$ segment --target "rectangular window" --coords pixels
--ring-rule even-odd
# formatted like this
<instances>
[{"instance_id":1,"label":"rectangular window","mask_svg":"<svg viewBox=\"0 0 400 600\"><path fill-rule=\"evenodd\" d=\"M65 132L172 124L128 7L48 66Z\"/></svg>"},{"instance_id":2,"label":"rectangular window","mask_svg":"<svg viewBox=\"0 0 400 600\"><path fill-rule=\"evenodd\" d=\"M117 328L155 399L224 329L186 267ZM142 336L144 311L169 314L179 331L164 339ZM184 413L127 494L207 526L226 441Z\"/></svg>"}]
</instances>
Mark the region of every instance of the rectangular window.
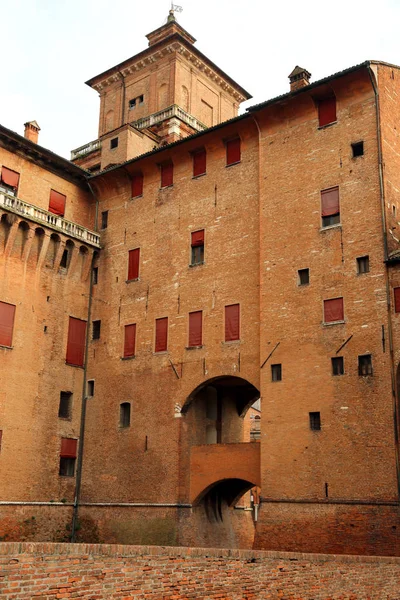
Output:
<instances>
[{"instance_id":1,"label":"rectangular window","mask_svg":"<svg viewBox=\"0 0 400 600\"><path fill-rule=\"evenodd\" d=\"M321 191L321 206L322 226L325 227L336 224L340 223L340 214L339 191L339 187L335 187Z\"/></svg>"},{"instance_id":2,"label":"rectangular window","mask_svg":"<svg viewBox=\"0 0 400 600\"><path fill-rule=\"evenodd\" d=\"M193 153L193 177L197 177L206 173L206 151L204 148Z\"/></svg>"},{"instance_id":3,"label":"rectangular window","mask_svg":"<svg viewBox=\"0 0 400 600\"><path fill-rule=\"evenodd\" d=\"M67 477L74 477L75 473L75 465L77 453L77 439L66 438L62 438L61 441L60 462L59 475Z\"/></svg>"},{"instance_id":4,"label":"rectangular window","mask_svg":"<svg viewBox=\"0 0 400 600\"><path fill-rule=\"evenodd\" d=\"M52 189L51 188L50 195L48 211L53 213L59 216L64 216L65 212L66 196Z\"/></svg>"},{"instance_id":5,"label":"rectangular window","mask_svg":"<svg viewBox=\"0 0 400 600\"><path fill-rule=\"evenodd\" d=\"M356 259L357 263L357 273L360 274L364 274L369 272L369 257L368 255L366 256L359 257Z\"/></svg>"},{"instance_id":6,"label":"rectangular window","mask_svg":"<svg viewBox=\"0 0 400 600\"><path fill-rule=\"evenodd\" d=\"M88 380L87 383L87 395L88 397L92 397L94 396L95 388L95 380Z\"/></svg>"},{"instance_id":7,"label":"rectangular window","mask_svg":"<svg viewBox=\"0 0 400 600\"><path fill-rule=\"evenodd\" d=\"M336 376L343 375L344 373L344 361L343 357L332 357L331 359L332 371L332 375Z\"/></svg>"},{"instance_id":8,"label":"rectangular window","mask_svg":"<svg viewBox=\"0 0 400 600\"><path fill-rule=\"evenodd\" d=\"M98 267L94 267L93 270L93 285L97 285L98 283Z\"/></svg>"},{"instance_id":9,"label":"rectangular window","mask_svg":"<svg viewBox=\"0 0 400 600\"><path fill-rule=\"evenodd\" d=\"M101 229L106 229L108 225L108 211L103 211L101 214Z\"/></svg>"},{"instance_id":10,"label":"rectangular window","mask_svg":"<svg viewBox=\"0 0 400 600\"><path fill-rule=\"evenodd\" d=\"M396 287L393 291L394 291L394 309L396 313L399 313L400 311L400 287ZM0 324L0 328L1 330L1 326Z\"/></svg>"},{"instance_id":11,"label":"rectangular window","mask_svg":"<svg viewBox=\"0 0 400 600\"><path fill-rule=\"evenodd\" d=\"M227 166L241 162L241 142L240 138L236 138L231 140L226 141L226 166Z\"/></svg>"},{"instance_id":12,"label":"rectangular window","mask_svg":"<svg viewBox=\"0 0 400 600\"><path fill-rule=\"evenodd\" d=\"M232 305L225 306L225 342L240 340L240 304L234 304Z\"/></svg>"},{"instance_id":13,"label":"rectangular window","mask_svg":"<svg viewBox=\"0 0 400 600\"><path fill-rule=\"evenodd\" d=\"M143 174L141 173L137 173L132 176L131 189L132 197L138 197L143 195Z\"/></svg>"},{"instance_id":14,"label":"rectangular window","mask_svg":"<svg viewBox=\"0 0 400 600\"><path fill-rule=\"evenodd\" d=\"M60 263L60 268L67 269L69 260L69 253L67 249L64 249L63 252Z\"/></svg>"},{"instance_id":15,"label":"rectangular window","mask_svg":"<svg viewBox=\"0 0 400 600\"><path fill-rule=\"evenodd\" d=\"M114 149L118 147L118 137L111 139L110 142L110 149Z\"/></svg>"},{"instance_id":16,"label":"rectangular window","mask_svg":"<svg viewBox=\"0 0 400 600\"><path fill-rule=\"evenodd\" d=\"M191 264L194 265L203 264L204 260L204 230L199 230L191 233Z\"/></svg>"},{"instance_id":17,"label":"rectangular window","mask_svg":"<svg viewBox=\"0 0 400 600\"><path fill-rule=\"evenodd\" d=\"M134 109L136 106L136 100L138 99L134 98L129 101L129 109Z\"/></svg>"},{"instance_id":18,"label":"rectangular window","mask_svg":"<svg viewBox=\"0 0 400 600\"><path fill-rule=\"evenodd\" d=\"M308 268L306 269L302 269L298 270L298 285L300 286L304 286L309 284L309 270Z\"/></svg>"},{"instance_id":19,"label":"rectangular window","mask_svg":"<svg viewBox=\"0 0 400 600\"><path fill-rule=\"evenodd\" d=\"M336 122L337 118L336 113L336 100L335 96L328 96L330 97L323 98L318 101L318 108L319 126L322 127L331 123Z\"/></svg>"},{"instance_id":20,"label":"rectangular window","mask_svg":"<svg viewBox=\"0 0 400 600\"><path fill-rule=\"evenodd\" d=\"M100 320L96 320L92 322L92 338L93 340L97 340L100 339L101 327L101 322Z\"/></svg>"},{"instance_id":21,"label":"rectangular window","mask_svg":"<svg viewBox=\"0 0 400 600\"><path fill-rule=\"evenodd\" d=\"M318 431L321 430L321 423L320 412L310 412L309 415L310 429L314 431Z\"/></svg>"},{"instance_id":22,"label":"rectangular window","mask_svg":"<svg viewBox=\"0 0 400 600\"><path fill-rule=\"evenodd\" d=\"M167 351L168 331L168 317L156 319L155 345L155 352L162 352Z\"/></svg>"},{"instance_id":23,"label":"rectangular window","mask_svg":"<svg viewBox=\"0 0 400 600\"><path fill-rule=\"evenodd\" d=\"M362 141L359 142L351 144L352 150L352 154L353 158L354 158L365 155L364 154L364 142Z\"/></svg>"},{"instance_id":24,"label":"rectangular window","mask_svg":"<svg viewBox=\"0 0 400 600\"><path fill-rule=\"evenodd\" d=\"M0 346L4 346L11 347L12 343L13 332L15 313L15 305L10 304L0 301Z\"/></svg>"},{"instance_id":25,"label":"rectangular window","mask_svg":"<svg viewBox=\"0 0 400 600\"><path fill-rule=\"evenodd\" d=\"M125 326L124 331L124 355L123 353L124 358L135 357L136 331L136 324L130 324Z\"/></svg>"},{"instance_id":26,"label":"rectangular window","mask_svg":"<svg viewBox=\"0 0 400 600\"><path fill-rule=\"evenodd\" d=\"M359 376L371 376L373 375L372 364L372 357L371 353L366 355L362 355L358 356L358 372Z\"/></svg>"},{"instance_id":27,"label":"rectangular window","mask_svg":"<svg viewBox=\"0 0 400 600\"><path fill-rule=\"evenodd\" d=\"M60 392L60 396L58 416L60 418L66 419L70 419L72 415L72 392Z\"/></svg>"},{"instance_id":28,"label":"rectangular window","mask_svg":"<svg viewBox=\"0 0 400 600\"><path fill-rule=\"evenodd\" d=\"M67 347L66 358L66 363L72 366L76 366L83 367L84 365L85 346L86 334L86 321L81 320L73 317L69 317L69 323Z\"/></svg>"},{"instance_id":29,"label":"rectangular window","mask_svg":"<svg viewBox=\"0 0 400 600\"><path fill-rule=\"evenodd\" d=\"M139 277L140 252L140 247L129 251L128 264L128 281L137 280Z\"/></svg>"},{"instance_id":30,"label":"rectangular window","mask_svg":"<svg viewBox=\"0 0 400 600\"><path fill-rule=\"evenodd\" d=\"M197 347L202 346L202 311L197 311L189 313L189 347Z\"/></svg>"},{"instance_id":31,"label":"rectangular window","mask_svg":"<svg viewBox=\"0 0 400 600\"><path fill-rule=\"evenodd\" d=\"M344 305L343 298L343 297L326 300L324 300L324 323L338 322L342 322L344 319Z\"/></svg>"},{"instance_id":32,"label":"rectangular window","mask_svg":"<svg viewBox=\"0 0 400 600\"><path fill-rule=\"evenodd\" d=\"M131 414L131 406L129 402L125 402L120 404L120 427L124 428L130 426Z\"/></svg>"},{"instance_id":33,"label":"rectangular window","mask_svg":"<svg viewBox=\"0 0 400 600\"><path fill-rule=\"evenodd\" d=\"M173 185L173 164L171 163L166 163L161 165L161 188L168 187Z\"/></svg>"},{"instance_id":34,"label":"rectangular window","mask_svg":"<svg viewBox=\"0 0 400 600\"><path fill-rule=\"evenodd\" d=\"M1 173L0 180L1 184L5 187L5 191L14 195L16 194L18 189L19 181L20 174L4 166L1 169Z\"/></svg>"},{"instance_id":35,"label":"rectangular window","mask_svg":"<svg viewBox=\"0 0 400 600\"><path fill-rule=\"evenodd\" d=\"M282 365L280 364L272 364L271 367L271 378L273 382L281 381L282 379Z\"/></svg>"}]
</instances>

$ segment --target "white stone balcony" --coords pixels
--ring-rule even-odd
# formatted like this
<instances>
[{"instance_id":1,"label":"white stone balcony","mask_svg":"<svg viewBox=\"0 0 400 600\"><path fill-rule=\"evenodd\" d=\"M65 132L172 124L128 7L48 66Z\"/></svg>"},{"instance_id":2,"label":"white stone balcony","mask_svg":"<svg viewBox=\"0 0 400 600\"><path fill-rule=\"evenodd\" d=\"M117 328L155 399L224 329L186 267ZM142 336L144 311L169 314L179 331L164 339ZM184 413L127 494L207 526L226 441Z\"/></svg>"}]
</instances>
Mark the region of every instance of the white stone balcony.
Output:
<instances>
[{"instance_id":1,"label":"white stone balcony","mask_svg":"<svg viewBox=\"0 0 400 600\"><path fill-rule=\"evenodd\" d=\"M23 201L11 195L0 192L0 208L23 217L40 224L90 245L100 249L100 235L62 217Z\"/></svg>"},{"instance_id":2,"label":"white stone balcony","mask_svg":"<svg viewBox=\"0 0 400 600\"><path fill-rule=\"evenodd\" d=\"M176 104L175 104L165 109L136 121L131 122L132 126L138 129L142 129L150 127L165 120L176 117L197 131L201 131L207 128L206 126L191 115L186 112Z\"/></svg>"},{"instance_id":3,"label":"white stone balcony","mask_svg":"<svg viewBox=\"0 0 400 600\"><path fill-rule=\"evenodd\" d=\"M101 149L101 143L99 139L92 141L78 148L71 151L71 160L75 160L76 159L81 158L93 152Z\"/></svg>"}]
</instances>

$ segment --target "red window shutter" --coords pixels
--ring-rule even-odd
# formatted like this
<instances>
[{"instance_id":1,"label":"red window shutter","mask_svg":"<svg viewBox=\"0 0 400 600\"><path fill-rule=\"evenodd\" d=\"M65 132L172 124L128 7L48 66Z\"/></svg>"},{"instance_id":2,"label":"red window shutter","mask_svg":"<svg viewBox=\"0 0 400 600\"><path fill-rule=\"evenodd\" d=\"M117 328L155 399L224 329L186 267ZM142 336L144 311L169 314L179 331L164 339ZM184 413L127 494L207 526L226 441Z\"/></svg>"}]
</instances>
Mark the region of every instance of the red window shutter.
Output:
<instances>
[{"instance_id":1,"label":"red window shutter","mask_svg":"<svg viewBox=\"0 0 400 600\"><path fill-rule=\"evenodd\" d=\"M136 330L136 324L125 325L124 351L124 357L131 357L135 356L135 352Z\"/></svg>"},{"instance_id":2,"label":"red window shutter","mask_svg":"<svg viewBox=\"0 0 400 600\"><path fill-rule=\"evenodd\" d=\"M164 318L156 319L156 324L155 347L155 352L161 352L167 350L168 326L168 318L166 317Z\"/></svg>"},{"instance_id":3,"label":"red window shutter","mask_svg":"<svg viewBox=\"0 0 400 600\"><path fill-rule=\"evenodd\" d=\"M400 312L400 287L396 287L395 289L394 287L394 299L395 311L396 313Z\"/></svg>"},{"instance_id":4,"label":"red window shutter","mask_svg":"<svg viewBox=\"0 0 400 600\"><path fill-rule=\"evenodd\" d=\"M142 195L143 193L143 175L141 173L133 175L132 180L132 197L137 197Z\"/></svg>"},{"instance_id":5,"label":"red window shutter","mask_svg":"<svg viewBox=\"0 0 400 600\"><path fill-rule=\"evenodd\" d=\"M225 341L232 341L241 339L239 334L240 328L240 304L234 304L225 307Z\"/></svg>"},{"instance_id":6,"label":"red window shutter","mask_svg":"<svg viewBox=\"0 0 400 600\"><path fill-rule=\"evenodd\" d=\"M326 323L340 321L344 321L344 308L343 297L337 298L324 301L324 322Z\"/></svg>"},{"instance_id":7,"label":"red window shutter","mask_svg":"<svg viewBox=\"0 0 400 600\"><path fill-rule=\"evenodd\" d=\"M166 163L168 164L161 165L161 187L165 187L172 186L173 184L173 164L171 163Z\"/></svg>"},{"instance_id":8,"label":"red window shutter","mask_svg":"<svg viewBox=\"0 0 400 600\"><path fill-rule=\"evenodd\" d=\"M323 217L335 215L340 213L339 194L339 188L335 187L330 189L321 191L321 213Z\"/></svg>"},{"instance_id":9,"label":"red window shutter","mask_svg":"<svg viewBox=\"0 0 400 600\"><path fill-rule=\"evenodd\" d=\"M318 104L319 126L323 126L332 123L336 121L336 98L333 96L331 96L326 98L319 100Z\"/></svg>"},{"instance_id":10,"label":"red window shutter","mask_svg":"<svg viewBox=\"0 0 400 600\"><path fill-rule=\"evenodd\" d=\"M200 231L192 232L191 237L191 245L192 247L203 246L204 244L204 230L198 230Z\"/></svg>"},{"instance_id":11,"label":"red window shutter","mask_svg":"<svg viewBox=\"0 0 400 600\"><path fill-rule=\"evenodd\" d=\"M226 165L230 165L241 161L241 142L240 138L236 138L226 142Z\"/></svg>"},{"instance_id":12,"label":"red window shutter","mask_svg":"<svg viewBox=\"0 0 400 600\"><path fill-rule=\"evenodd\" d=\"M129 251L128 277L128 281L138 279L139 275L140 253L140 248L138 248Z\"/></svg>"},{"instance_id":13,"label":"red window shutter","mask_svg":"<svg viewBox=\"0 0 400 600\"><path fill-rule=\"evenodd\" d=\"M202 346L202 311L197 311L189 313L189 347Z\"/></svg>"},{"instance_id":14,"label":"red window shutter","mask_svg":"<svg viewBox=\"0 0 400 600\"><path fill-rule=\"evenodd\" d=\"M76 458L77 454L77 439L65 438L61 438L61 447L60 456L63 458Z\"/></svg>"},{"instance_id":15,"label":"red window shutter","mask_svg":"<svg viewBox=\"0 0 400 600\"><path fill-rule=\"evenodd\" d=\"M50 195L49 206L48 211L60 216L64 216L65 210L66 196L54 190L50 190Z\"/></svg>"},{"instance_id":16,"label":"red window shutter","mask_svg":"<svg viewBox=\"0 0 400 600\"><path fill-rule=\"evenodd\" d=\"M201 150L196 152L193 154L193 176L195 177L206 173L206 152L205 150Z\"/></svg>"},{"instance_id":17,"label":"red window shutter","mask_svg":"<svg viewBox=\"0 0 400 600\"><path fill-rule=\"evenodd\" d=\"M10 304L2 302L0 302L0 345L11 347L12 343L13 330L15 313L15 305Z\"/></svg>"},{"instance_id":18,"label":"red window shutter","mask_svg":"<svg viewBox=\"0 0 400 600\"><path fill-rule=\"evenodd\" d=\"M3 166L1 172L1 181L6 185L15 189L17 189L19 184L19 177L20 177L19 173L18 173Z\"/></svg>"},{"instance_id":19,"label":"red window shutter","mask_svg":"<svg viewBox=\"0 0 400 600\"><path fill-rule=\"evenodd\" d=\"M69 319L69 325L67 347L66 360L67 364L82 367L84 364L85 347L86 335L86 321L71 317Z\"/></svg>"}]
</instances>

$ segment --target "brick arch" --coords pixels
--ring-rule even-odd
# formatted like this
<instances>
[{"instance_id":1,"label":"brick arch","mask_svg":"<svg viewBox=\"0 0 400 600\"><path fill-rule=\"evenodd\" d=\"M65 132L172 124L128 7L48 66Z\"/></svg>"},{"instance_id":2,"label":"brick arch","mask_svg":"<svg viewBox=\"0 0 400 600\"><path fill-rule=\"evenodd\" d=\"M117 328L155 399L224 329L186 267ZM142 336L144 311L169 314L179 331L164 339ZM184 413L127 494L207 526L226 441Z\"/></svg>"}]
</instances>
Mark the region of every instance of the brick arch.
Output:
<instances>
[{"instance_id":1,"label":"brick arch","mask_svg":"<svg viewBox=\"0 0 400 600\"><path fill-rule=\"evenodd\" d=\"M214 387L217 389L235 389L237 396L237 408L238 414L242 417L244 417L247 411L260 396L259 390L250 382L248 380L241 377L229 375L221 375L202 382L188 395L182 407L182 413L185 414L189 409L191 405L196 399L197 396L201 391L210 386Z\"/></svg>"}]
</instances>

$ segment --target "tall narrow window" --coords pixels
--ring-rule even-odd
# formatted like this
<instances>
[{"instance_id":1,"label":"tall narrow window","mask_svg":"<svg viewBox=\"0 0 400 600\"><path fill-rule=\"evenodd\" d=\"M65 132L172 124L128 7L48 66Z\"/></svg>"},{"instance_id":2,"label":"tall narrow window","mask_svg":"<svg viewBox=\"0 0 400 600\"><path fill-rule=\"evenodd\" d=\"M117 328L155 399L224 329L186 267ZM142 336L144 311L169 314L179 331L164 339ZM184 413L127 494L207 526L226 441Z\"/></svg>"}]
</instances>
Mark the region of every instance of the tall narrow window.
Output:
<instances>
[{"instance_id":1,"label":"tall narrow window","mask_svg":"<svg viewBox=\"0 0 400 600\"><path fill-rule=\"evenodd\" d=\"M101 214L101 229L106 229L108 226L108 211L103 211Z\"/></svg>"},{"instance_id":2,"label":"tall narrow window","mask_svg":"<svg viewBox=\"0 0 400 600\"><path fill-rule=\"evenodd\" d=\"M4 166L1 168L0 183L7 193L11 193L11 195L17 194L20 174Z\"/></svg>"},{"instance_id":3,"label":"tall narrow window","mask_svg":"<svg viewBox=\"0 0 400 600\"><path fill-rule=\"evenodd\" d=\"M72 409L72 392L60 392L60 396L58 416L60 418L67 419L71 419Z\"/></svg>"},{"instance_id":4,"label":"tall narrow window","mask_svg":"<svg viewBox=\"0 0 400 600\"><path fill-rule=\"evenodd\" d=\"M191 233L191 265L203 264L204 260L204 230L199 230Z\"/></svg>"},{"instance_id":5,"label":"tall narrow window","mask_svg":"<svg viewBox=\"0 0 400 600\"><path fill-rule=\"evenodd\" d=\"M372 376L373 374L372 363L372 355L370 354L365 354L367 355L362 355L358 356L358 366L359 376Z\"/></svg>"},{"instance_id":6,"label":"tall narrow window","mask_svg":"<svg viewBox=\"0 0 400 600\"><path fill-rule=\"evenodd\" d=\"M240 305L238 304L231 305L225 306L225 340L226 342L238 340L240 339Z\"/></svg>"},{"instance_id":7,"label":"tall narrow window","mask_svg":"<svg viewBox=\"0 0 400 600\"><path fill-rule=\"evenodd\" d=\"M241 141L239 137L234 139L226 141L226 166L232 165L237 163L241 161Z\"/></svg>"},{"instance_id":8,"label":"tall narrow window","mask_svg":"<svg viewBox=\"0 0 400 600\"><path fill-rule=\"evenodd\" d=\"M110 140L110 149L114 149L118 147L118 143L119 143L118 137L117 137Z\"/></svg>"},{"instance_id":9,"label":"tall narrow window","mask_svg":"<svg viewBox=\"0 0 400 600\"><path fill-rule=\"evenodd\" d=\"M98 283L98 267L93 267L93 285L97 285Z\"/></svg>"},{"instance_id":10,"label":"tall narrow window","mask_svg":"<svg viewBox=\"0 0 400 600\"><path fill-rule=\"evenodd\" d=\"M141 173L137 173L132 176L132 198L142 196L143 192L143 174Z\"/></svg>"},{"instance_id":11,"label":"tall narrow window","mask_svg":"<svg viewBox=\"0 0 400 600\"><path fill-rule=\"evenodd\" d=\"M298 285L301 286L305 286L309 284L309 270L307 267L306 269L302 269L298 270Z\"/></svg>"},{"instance_id":12,"label":"tall narrow window","mask_svg":"<svg viewBox=\"0 0 400 600\"><path fill-rule=\"evenodd\" d=\"M87 395L88 397L92 397L94 396L95 388L95 380L92 379L87 381Z\"/></svg>"},{"instance_id":13,"label":"tall narrow window","mask_svg":"<svg viewBox=\"0 0 400 600\"><path fill-rule=\"evenodd\" d=\"M369 256L367 255L365 256L359 257L355 260L357 260L357 273L360 274L364 274L369 272Z\"/></svg>"},{"instance_id":14,"label":"tall narrow window","mask_svg":"<svg viewBox=\"0 0 400 600\"><path fill-rule=\"evenodd\" d=\"M137 280L139 277L140 254L140 247L129 251L128 272L128 281Z\"/></svg>"},{"instance_id":15,"label":"tall narrow window","mask_svg":"<svg viewBox=\"0 0 400 600\"><path fill-rule=\"evenodd\" d=\"M331 359L332 371L332 375L336 376L343 375L344 373L344 361L343 357L332 357Z\"/></svg>"},{"instance_id":16,"label":"tall narrow window","mask_svg":"<svg viewBox=\"0 0 400 600\"><path fill-rule=\"evenodd\" d=\"M97 340L100 339L101 329L101 322L100 320L96 320L92 322L92 338L93 340Z\"/></svg>"},{"instance_id":17,"label":"tall narrow window","mask_svg":"<svg viewBox=\"0 0 400 600\"><path fill-rule=\"evenodd\" d=\"M0 301L0 346L12 347L12 342L13 332L15 313L15 305L10 304Z\"/></svg>"},{"instance_id":18,"label":"tall narrow window","mask_svg":"<svg viewBox=\"0 0 400 600\"><path fill-rule=\"evenodd\" d=\"M328 97L320 99L318 102L318 108L319 126L322 127L331 123L336 122L337 119L336 114L336 99L333 95Z\"/></svg>"},{"instance_id":19,"label":"tall narrow window","mask_svg":"<svg viewBox=\"0 0 400 600\"><path fill-rule=\"evenodd\" d=\"M310 429L314 431L318 431L321 430L321 421L320 412L310 412L309 415Z\"/></svg>"},{"instance_id":20,"label":"tall narrow window","mask_svg":"<svg viewBox=\"0 0 400 600\"><path fill-rule=\"evenodd\" d=\"M173 164L171 163L165 163L161 165L161 187L168 187L173 185Z\"/></svg>"},{"instance_id":21,"label":"tall narrow window","mask_svg":"<svg viewBox=\"0 0 400 600\"><path fill-rule=\"evenodd\" d=\"M324 301L324 323L338 322L342 322L344 319L344 307L343 298L342 297L338 298L330 299Z\"/></svg>"},{"instance_id":22,"label":"tall narrow window","mask_svg":"<svg viewBox=\"0 0 400 600\"><path fill-rule=\"evenodd\" d=\"M156 319L155 345L155 352L160 352L167 351L168 333L168 317Z\"/></svg>"},{"instance_id":23,"label":"tall narrow window","mask_svg":"<svg viewBox=\"0 0 400 600\"><path fill-rule=\"evenodd\" d=\"M136 332L136 324L130 324L125 326L124 331L124 355L123 353L124 358L129 358L135 356Z\"/></svg>"},{"instance_id":24,"label":"tall narrow window","mask_svg":"<svg viewBox=\"0 0 400 600\"><path fill-rule=\"evenodd\" d=\"M126 402L120 404L120 427L124 428L130 426L131 414L131 407L130 403Z\"/></svg>"},{"instance_id":25,"label":"tall narrow window","mask_svg":"<svg viewBox=\"0 0 400 600\"><path fill-rule=\"evenodd\" d=\"M202 150L195 151L192 156L193 156L193 177L197 177L206 173L206 149L200 149Z\"/></svg>"},{"instance_id":26,"label":"tall narrow window","mask_svg":"<svg viewBox=\"0 0 400 600\"><path fill-rule=\"evenodd\" d=\"M321 191L321 206L322 226L325 227L332 225L340 223L340 214L339 191L339 187L332 188Z\"/></svg>"},{"instance_id":27,"label":"tall narrow window","mask_svg":"<svg viewBox=\"0 0 400 600\"><path fill-rule=\"evenodd\" d=\"M202 311L197 311L189 313L189 347L197 347L202 346Z\"/></svg>"},{"instance_id":28,"label":"tall narrow window","mask_svg":"<svg viewBox=\"0 0 400 600\"><path fill-rule=\"evenodd\" d=\"M282 379L282 365L280 364L272 364L271 367L271 378L273 382L281 381Z\"/></svg>"},{"instance_id":29,"label":"tall narrow window","mask_svg":"<svg viewBox=\"0 0 400 600\"><path fill-rule=\"evenodd\" d=\"M48 210L53 213L59 216L64 216L65 212L66 196L54 190L51 190L50 193L49 205Z\"/></svg>"},{"instance_id":30,"label":"tall narrow window","mask_svg":"<svg viewBox=\"0 0 400 600\"><path fill-rule=\"evenodd\" d=\"M400 311L400 287L396 287L393 291L394 291L394 308L396 313L399 313Z\"/></svg>"},{"instance_id":31,"label":"tall narrow window","mask_svg":"<svg viewBox=\"0 0 400 600\"><path fill-rule=\"evenodd\" d=\"M77 439L67 438L61 438L61 444L60 459L59 474L60 476L69 477L74 477L75 473L75 465L77 453Z\"/></svg>"},{"instance_id":32,"label":"tall narrow window","mask_svg":"<svg viewBox=\"0 0 400 600\"><path fill-rule=\"evenodd\" d=\"M76 366L83 367L84 362L86 331L86 321L81 320L73 317L69 317L69 323L67 347L66 358L66 363L72 366Z\"/></svg>"}]
</instances>

